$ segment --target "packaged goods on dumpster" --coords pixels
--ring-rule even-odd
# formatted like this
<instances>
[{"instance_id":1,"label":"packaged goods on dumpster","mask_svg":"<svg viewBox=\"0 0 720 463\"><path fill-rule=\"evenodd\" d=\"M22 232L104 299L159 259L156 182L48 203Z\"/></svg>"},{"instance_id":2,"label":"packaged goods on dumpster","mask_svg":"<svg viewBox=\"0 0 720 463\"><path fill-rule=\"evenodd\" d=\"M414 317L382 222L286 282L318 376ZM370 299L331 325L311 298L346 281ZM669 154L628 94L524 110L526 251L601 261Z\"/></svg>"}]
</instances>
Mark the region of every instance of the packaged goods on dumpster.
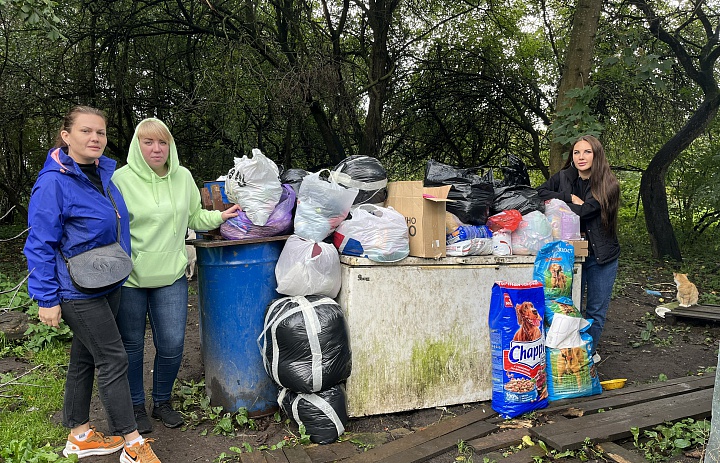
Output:
<instances>
[{"instance_id":1,"label":"packaged goods on dumpster","mask_svg":"<svg viewBox=\"0 0 720 463\"><path fill-rule=\"evenodd\" d=\"M545 305L542 283L536 281L520 284L501 281L493 285L490 304L489 321L492 362L492 408L504 418L512 418L534 410L546 407L548 403L547 396L545 340L543 324Z\"/></svg>"},{"instance_id":2,"label":"packaged goods on dumpster","mask_svg":"<svg viewBox=\"0 0 720 463\"><path fill-rule=\"evenodd\" d=\"M437 161L431 160L427 163L424 182L424 187L452 186L446 198L453 201L447 203L447 210L457 216L463 223L471 225L484 225L490 213L494 196L494 191L491 179L480 177L476 172L479 168L460 168L444 164Z\"/></svg>"},{"instance_id":3,"label":"packaged goods on dumpster","mask_svg":"<svg viewBox=\"0 0 720 463\"><path fill-rule=\"evenodd\" d=\"M408 256L410 250L408 230L404 216L390 207L382 207L370 204L354 207L348 218L339 225L334 234L333 239L334 244L342 254L346 255L364 257L377 262L395 262L403 259Z\"/></svg>"},{"instance_id":4,"label":"packaged goods on dumpster","mask_svg":"<svg viewBox=\"0 0 720 463\"><path fill-rule=\"evenodd\" d=\"M290 185L282 185L283 191L278 204L270 215L265 225L256 225L249 219L244 211L240 211L237 217L229 219L220 226L220 233L225 239L232 240L241 240L283 235L289 233L292 229L292 214L295 203L295 195L294 191Z\"/></svg>"},{"instance_id":5,"label":"packaged goods on dumpster","mask_svg":"<svg viewBox=\"0 0 720 463\"><path fill-rule=\"evenodd\" d=\"M552 229L545 215L539 211L534 211L524 215L518 228L512 234L512 248L513 254L520 255L536 255L543 246L552 241Z\"/></svg>"},{"instance_id":6,"label":"packaged goods on dumpster","mask_svg":"<svg viewBox=\"0 0 720 463\"><path fill-rule=\"evenodd\" d=\"M294 233L304 238L315 241L321 241L328 237L347 216L358 192L358 188L346 188L340 185L333 179L326 180L320 176L322 171L305 176L302 182L297 199L297 205L294 223Z\"/></svg>"},{"instance_id":7,"label":"packaged goods on dumpster","mask_svg":"<svg viewBox=\"0 0 720 463\"><path fill-rule=\"evenodd\" d=\"M545 208L545 202L539 196L537 190L528 186L520 185L514 185L497 188L495 190L495 195L492 207L490 212L497 213L506 210L512 209L517 210L524 215L534 211L544 212Z\"/></svg>"},{"instance_id":8,"label":"packaged goods on dumpster","mask_svg":"<svg viewBox=\"0 0 720 463\"><path fill-rule=\"evenodd\" d=\"M335 442L344 432L348 420L347 405L347 398L344 385L341 383L326 390L315 393L296 393L286 388L281 389L278 398L278 403L282 409L298 426L303 425L312 442L320 444L327 444Z\"/></svg>"},{"instance_id":9,"label":"packaged goods on dumpster","mask_svg":"<svg viewBox=\"0 0 720 463\"><path fill-rule=\"evenodd\" d=\"M337 296L341 286L341 266L337 249L332 244L307 240L295 235L291 235L286 242L275 266L275 273L278 293L290 296L322 295L333 298Z\"/></svg>"},{"instance_id":10,"label":"packaged goods on dumpster","mask_svg":"<svg viewBox=\"0 0 720 463\"><path fill-rule=\"evenodd\" d=\"M328 389L349 378L352 368L352 362L348 328L341 308L333 299L321 296L296 296L277 299L270 303L266 312L263 331L258 339L258 343L266 372L278 384L295 392L310 393Z\"/></svg>"},{"instance_id":11,"label":"packaged goods on dumpster","mask_svg":"<svg viewBox=\"0 0 720 463\"><path fill-rule=\"evenodd\" d=\"M421 181L402 181L388 183L388 198L385 205L391 207L404 216L409 236L410 248L409 255L419 257L440 258L445 256L445 227L446 214L445 205L450 186L436 187L424 187Z\"/></svg>"},{"instance_id":12,"label":"packaged goods on dumpster","mask_svg":"<svg viewBox=\"0 0 720 463\"><path fill-rule=\"evenodd\" d=\"M348 157L335 166L330 175L342 186L356 188L360 191L354 201L354 204L374 204L382 206L387 198L387 174L385 169L379 161L374 157L362 155L354 155Z\"/></svg>"},{"instance_id":13,"label":"packaged goods on dumpster","mask_svg":"<svg viewBox=\"0 0 720 463\"><path fill-rule=\"evenodd\" d=\"M446 244L446 252L447 256L465 256L488 255L493 254L493 242L492 238L475 238L468 240L455 242L451 244Z\"/></svg>"},{"instance_id":14,"label":"packaged goods on dumpster","mask_svg":"<svg viewBox=\"0 0 720 463\"><path fill-rule=\"evenodd\" d=\"M501 229L494 232L492 237L493 249L492 254L499 256L508 256L513 254L512 241L512 235L510 231L505 229Z\"/></svg>"},{"instance_id":15,"label":"packaged goods on dumpster","mask_svg":"<svg viewBox=\"0 0 720 463\"><path fill-rule=\"evenodd\" d=\"M505 210L487 218L487 225L493 233L500 230L506 230L510 232L515 231L520 224L523 218L522 214L519 211L510 209L511 210Z\"/></svg>"},{"instance_id":16,"label":"packaged goods on dumpster","mask_svg":"<svg viewBox=\"0 0 720 463\"><path fill-rule=\"evenodd\" d=\"M488 239L492 238L492 233L488 227L484 225L480 226L466 225L460 225L449 233L446 234L446 244L451 244L462 241L470 240L478 238Z\"/></svg>"},{"instance_id":17,"label":"packaged goods on dumpster","mask_svg":"<svg viewBox=\"0 0 720 463\"><path fill-rule=\"evenodd\" d=\"M551 224L554 240L581 240L580 229L580 219L578 215L574 213L564 201L554 198L546 201L545 214Z\"/></svg>"},{"instance_id":18,"label":"packaged goods on dumpster","mask_svg":"<svg viewBox=\"0 0 720 463\"><path fill-rule=\"evenodd\" d=\"M278 166L258 149L252 149L252 159L245 156L234 160L235 165L228 173L225 180L225 192L228 199L232 202L239 205L253 224L264 226L278 203L283 191L279 178Z\"/></svg>"}]
</instances>

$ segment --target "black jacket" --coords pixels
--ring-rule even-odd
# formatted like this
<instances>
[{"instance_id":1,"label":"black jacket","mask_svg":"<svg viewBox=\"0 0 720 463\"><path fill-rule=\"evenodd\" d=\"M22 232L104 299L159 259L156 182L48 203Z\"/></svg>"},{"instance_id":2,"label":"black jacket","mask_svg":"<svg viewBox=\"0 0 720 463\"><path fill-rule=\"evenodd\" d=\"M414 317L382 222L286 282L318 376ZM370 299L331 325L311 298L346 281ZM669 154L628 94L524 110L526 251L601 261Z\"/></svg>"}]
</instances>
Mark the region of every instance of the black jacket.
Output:
<instances>
[{"instance_id":1,"label":"black jacket","mask_svg":"<svg viewBox=\"0 0 720 463\"><path fill-rule=\"evenodd\" d=\"M585 203L581 206L572 203L571 196L575 184L578 178L578 171L573 165L558 172L537 189L540 198L545 200L555 198L563 201L581 218L581 227L585 232L595 258L599 264L604 264L618 258L620 251L620 246L616 234L608 232L601 224L601 207L599 203L592 195L588 181L583 193L578 195Z\"/></svg>"}]
</instances>

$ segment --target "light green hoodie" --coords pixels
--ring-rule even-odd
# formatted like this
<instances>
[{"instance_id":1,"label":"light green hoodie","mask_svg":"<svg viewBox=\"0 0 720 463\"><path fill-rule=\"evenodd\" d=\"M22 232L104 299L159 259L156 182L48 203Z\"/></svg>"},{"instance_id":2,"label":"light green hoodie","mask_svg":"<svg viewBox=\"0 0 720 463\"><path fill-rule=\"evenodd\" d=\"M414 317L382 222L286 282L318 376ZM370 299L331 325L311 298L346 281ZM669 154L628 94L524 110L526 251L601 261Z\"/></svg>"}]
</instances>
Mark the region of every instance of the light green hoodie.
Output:
<instances>
[{"instance_id":1,"label":"light green hoodie","mask_svg":"<svg viewBox=\"0 0 720 463\"><path fill-rule=\"evenodd\" d=\"M127 165L115 171L112 180L121 192L129 210L133 269L124 286L130 287L153 288L170 285L183 276L187 262L185 243L186 229L207 230L217 228L222 222L221 211L209 211L202 208L200 194L190 172L180 165L175 142L169 144L168 173L161 178L148 165L142 155L136 129L128 152Z\"/></svg>"}]
</instances>

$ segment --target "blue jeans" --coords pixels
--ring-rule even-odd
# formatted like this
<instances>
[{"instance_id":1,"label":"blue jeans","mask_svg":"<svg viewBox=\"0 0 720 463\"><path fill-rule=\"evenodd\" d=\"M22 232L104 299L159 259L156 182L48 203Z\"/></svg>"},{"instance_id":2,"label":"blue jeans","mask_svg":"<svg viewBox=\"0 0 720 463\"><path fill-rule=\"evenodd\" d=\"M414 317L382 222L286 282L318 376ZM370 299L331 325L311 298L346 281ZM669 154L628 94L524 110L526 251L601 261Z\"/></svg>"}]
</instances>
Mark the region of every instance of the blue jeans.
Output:
<instances>
[{"instance_id":1,"label":"blue jeans","mask_svg":"<svg viewBox=\"0 0 720 463\"><path fill-rule=\"evenodd\" d=\"M154 405L171 400L171 392L181 364L184 346L185 329L187 317L188 289L187 279L183 276L171 285L157 288L122 288L121 308L117 318L118 324L129 362L128 376L133 405L145 404L145 394L143 380L144 340L147 319L149 319L156 351L154 363L152 398Z\"/></svg>"},{"instance_id":2,"label":"blue jeans","mask_svg":"<svg viewBox=\"0 0 720 463\"><path fill-rule=\"evenodd\" d=\"M90 405L96 368L99 395L107 414L110 434L125 435L137 429L133 412L127 374L128 368L128 361L115 318L119 307L121 291L119 288L99 298L62 301L61 306L62 317L73 333L69 362L66 379L63 412L63 425L69 428L74 428L89 422Z\"/></svg>"},{"instance_id":3,"label":"blue jeans","mask_svg":"<svg viewBox=\"0 0 720 463\"><path fill-rule=\"evenodd\" d=\"M618 258L612 261L604 264L598 264L596 258L591 254L582 265L581 294L586 295L583 311L583 316L587 319L592 321L592 326L588 329L587 333L592 336L593 342L591 348L591 354L595 353L605 323L607 311L610 303L614 283L616 278L618 266Z\"/></svg>"}]
</instances>

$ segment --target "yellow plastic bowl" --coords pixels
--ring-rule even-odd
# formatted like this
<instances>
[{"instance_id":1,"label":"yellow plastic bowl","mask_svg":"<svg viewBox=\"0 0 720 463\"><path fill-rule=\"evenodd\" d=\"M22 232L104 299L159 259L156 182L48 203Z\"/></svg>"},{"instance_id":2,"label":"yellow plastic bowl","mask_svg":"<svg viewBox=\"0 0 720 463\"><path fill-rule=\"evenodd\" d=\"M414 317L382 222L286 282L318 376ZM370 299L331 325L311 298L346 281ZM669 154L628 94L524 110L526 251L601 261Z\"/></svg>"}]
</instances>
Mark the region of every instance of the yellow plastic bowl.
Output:
<instances>
[{"instance_id":1,"label":"yellow plastic bowl","mask_svg":"<svg viewBox=\"0 0 720 463\"><path fill-rule=\"evenodd\" d=\"M609 390L622 388L624 387L627 380L627 379L622 378L624 379L617 379L602 381L600 383L602 387L603 390Z\"/></svg>"}]
</instances>

